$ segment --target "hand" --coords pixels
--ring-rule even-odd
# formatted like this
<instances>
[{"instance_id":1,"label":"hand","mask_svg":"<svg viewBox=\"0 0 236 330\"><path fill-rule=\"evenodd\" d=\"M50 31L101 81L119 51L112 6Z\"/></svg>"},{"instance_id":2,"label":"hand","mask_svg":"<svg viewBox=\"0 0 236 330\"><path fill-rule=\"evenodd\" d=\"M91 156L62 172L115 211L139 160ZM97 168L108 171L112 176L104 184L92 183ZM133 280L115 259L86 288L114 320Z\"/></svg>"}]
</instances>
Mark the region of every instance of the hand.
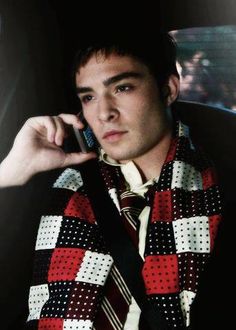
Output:
<instances>
[{"instance_id":1,"label":"hand","mask_svg":"<svg viewBox=\"0 0 236 330\"><path fill-rule=\"evenodd\" d=\"M29 118L25 123L17 135L12 148L7 156L0 165L0 187L2 187L25 184L31 177L37 173L57 168L61 168L67 166L84 162L97 156L94 152L86 153L65 153L61 148L64 139L67 135L66 130L66 125L72 125L76 128L83 129L83 125L77 116L72 114L61 114L57 116L42 116Z\"/></svg>"}]
</instances>

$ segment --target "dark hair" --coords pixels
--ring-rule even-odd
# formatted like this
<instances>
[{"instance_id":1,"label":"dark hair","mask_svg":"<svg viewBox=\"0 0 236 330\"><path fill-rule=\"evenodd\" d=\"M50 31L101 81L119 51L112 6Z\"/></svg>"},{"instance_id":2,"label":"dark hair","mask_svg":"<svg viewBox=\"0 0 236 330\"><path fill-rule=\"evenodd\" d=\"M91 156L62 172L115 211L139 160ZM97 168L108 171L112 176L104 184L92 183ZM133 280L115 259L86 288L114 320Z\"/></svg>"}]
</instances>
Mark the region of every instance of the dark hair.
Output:
<instances>
[{"instance_id":1,"label":"dark hair","mask_svg":"<svg viewBox=\"0 0 236 330\"><path fill-rule=\"evenodd\" d=\"M173 38L166 32L161 32L154 35L152 44L146 40L142 40L134 37L129 38L125 37L113 37L107 40L104 37L102 41L96 41L81 47L75 57L73 72L73 79L80 67L84 66L93 55L100 52L107 57L108 56L113 53L123 56L127 55L135 58L142 62L149 68L150 72L155 78L158 84L159 88L162 88L171 74L176 75L179 79L179 75L176 66L176 44Z\"/></svg>"}]
</instances>

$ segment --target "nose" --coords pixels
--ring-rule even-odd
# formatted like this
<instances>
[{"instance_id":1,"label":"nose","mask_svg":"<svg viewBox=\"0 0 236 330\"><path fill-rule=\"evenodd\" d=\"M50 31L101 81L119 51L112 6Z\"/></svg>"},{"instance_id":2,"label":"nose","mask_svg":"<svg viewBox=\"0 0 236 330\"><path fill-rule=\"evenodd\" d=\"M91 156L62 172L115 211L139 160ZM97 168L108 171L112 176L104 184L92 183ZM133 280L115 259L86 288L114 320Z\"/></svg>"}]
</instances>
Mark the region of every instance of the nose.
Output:
<instances>
[{"instance_id":1,"label":"nose","mask_svg":"<svg viewBox=\"0 0 236 330\"><path fill-rule=\"evenodd\" d=\"M116 119L119 115L119 110L118 112L117 106L115 102L112 97L113 96L107 95L103 95L99 100L97 104L97 111L99 120L104 121L112 121Z\"/></svg>"}]
</instances>

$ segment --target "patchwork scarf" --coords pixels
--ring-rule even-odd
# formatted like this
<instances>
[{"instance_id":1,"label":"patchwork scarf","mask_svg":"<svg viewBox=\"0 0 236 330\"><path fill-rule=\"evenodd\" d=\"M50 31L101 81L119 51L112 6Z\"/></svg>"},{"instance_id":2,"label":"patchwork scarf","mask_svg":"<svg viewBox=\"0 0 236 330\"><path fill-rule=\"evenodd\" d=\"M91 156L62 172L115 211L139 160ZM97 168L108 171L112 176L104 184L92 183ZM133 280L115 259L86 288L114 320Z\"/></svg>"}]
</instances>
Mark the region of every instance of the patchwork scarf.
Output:
<instances>
[{"instance_id":1,"label":"patchwork scarf","mask_svg":"<svg viewBox=\"0 0 236 330\"><path fill-rule=\"evenodd\" d=\"M176 133L172 140L166 159L162 167L159 179L146 194L151 209L146 238L145 259L142 273L146 289L147 298L161 311L172 328L181 328L190 324L190 308L196 294L201 276L213 247L217 230L221 217L221 207L220 196L212 164L200 150L194 147L189 137L188 128L179 121L176 125ZM55 181L48 197L49 202L41 219L37 237L33 281L30 289L28 327L32 329L94 329L103 329L95 322L103 302L105 289L110 277L115 275L125 284L106 246L95 216L79 167L66 168ZM120 170L101 161L99 166L112 202L120 209L119 189L122 176ZM131 295L127 287L127 299L131 302Z\"/></svg>"}]
</instances>

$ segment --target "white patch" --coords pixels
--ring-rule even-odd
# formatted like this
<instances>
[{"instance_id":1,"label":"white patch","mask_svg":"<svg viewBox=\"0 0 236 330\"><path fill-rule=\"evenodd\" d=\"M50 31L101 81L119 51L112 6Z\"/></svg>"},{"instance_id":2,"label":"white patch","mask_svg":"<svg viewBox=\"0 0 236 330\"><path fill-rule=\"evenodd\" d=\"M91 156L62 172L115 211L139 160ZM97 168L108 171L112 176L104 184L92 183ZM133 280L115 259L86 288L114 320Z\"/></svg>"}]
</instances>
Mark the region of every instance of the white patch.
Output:
<instances>
[{"instance_id":1,"label":"white patch","mask_svg":"<svg viewBox=\"0 0 236 330\"><path fill-rule=\"evenodd\" d=\"M41 219L38 232L36 244L36 250L46 249L50 249L55 248L60 230L61 224L63 217L61 216L42 216Z\"/></svg>"},{"instance_id":2,"label":"white patch","mask_svg":"<svg viewBox=\"0 0 236 330\"><path fill-rule=\"evenodd\" d=\"M181 136L188 137L189 135L189 130L188 126L185 125L181 122L179 122L179 136Z\"/></svg>"},{"instance_id":3,"label":"white patch","mask_svg":"<svg viewBox=\"0 0 236 330\"><path fill-rule=\"evenodd\" d=\"M197 294L191 291L189 291L185 290L180 293L180 301L181 307L183 314L185 322L185 325L188 326L190 325L190 307L196 295Z\"/></svg>"},{"instance_id":4,"label":"white patch","mask_svg":"<svg viewBox=\"0 0 236 330\"><path fill-rule=\"evenodd\" d=\"M43 306L49 298L49 292L48 285L46 284L42 284L44 285L31 286L29 296L29 315L27 321L38 319L40 318L41 311Z\"/></svg>"},{"instance_id":5,"label":"white patch","mask_svg":"<svg viewBox=\"0 0 236 330\"><path fill-rule=\"evenodd\" d=\"M173 221L173 225L175 241L176 245L176 252L179 253L185 252L210 253L210 239L209 226L208 217L204 216L196 216L198 217L185 218Z\"/></svg>"},{"instance_id":6,"label":"white patch","mask_svg":"<svg viewBox=\"0 0 236 330\"><path fill-rule=\"evenodd\" d=\"M92 326L93 326L92 322L89 320L81 320L69 319L65 319L63 325L63 330L92 330Z\"/></svg>"},{"instance_id":7,"label":"white patch","mask_svg":"<svg viewBox=\"0 0 236 330\"><path fill-rule=\"evenodd\" d=\"M105 282L110 271L110 269L113 263L113 259L110 255L106 255L101 253L86 251L83 261L75 279L77 281L78 281L95 284L98 285L104 285Z\"/></svg>"},{"instance_id":8,"label":"white patch","mask_svg":"<svg viewBox=\"0 0 236 330\"><path fill-rule=\"evenodd\" d=\"M67 168L58 178L53 185L53 188L61 188L68 189L74 191L76 191L83 186L83 181L81 175L81 173L73 169L69 168Z\"/></svg>"},{"instance_id":9,"label":"white patch","mask_svg":"<svg viewBox=\"0 0 236 330\"><path fill-rule=\"evenodd\" d=\"M185 190L190 191L202 190L203 188L202 178L200 172L190 165L185 163L181 161L174 161L173 168L173 175L171 185L171 189L177 188L181 188Z\"/></svg>"}]
</instances>

